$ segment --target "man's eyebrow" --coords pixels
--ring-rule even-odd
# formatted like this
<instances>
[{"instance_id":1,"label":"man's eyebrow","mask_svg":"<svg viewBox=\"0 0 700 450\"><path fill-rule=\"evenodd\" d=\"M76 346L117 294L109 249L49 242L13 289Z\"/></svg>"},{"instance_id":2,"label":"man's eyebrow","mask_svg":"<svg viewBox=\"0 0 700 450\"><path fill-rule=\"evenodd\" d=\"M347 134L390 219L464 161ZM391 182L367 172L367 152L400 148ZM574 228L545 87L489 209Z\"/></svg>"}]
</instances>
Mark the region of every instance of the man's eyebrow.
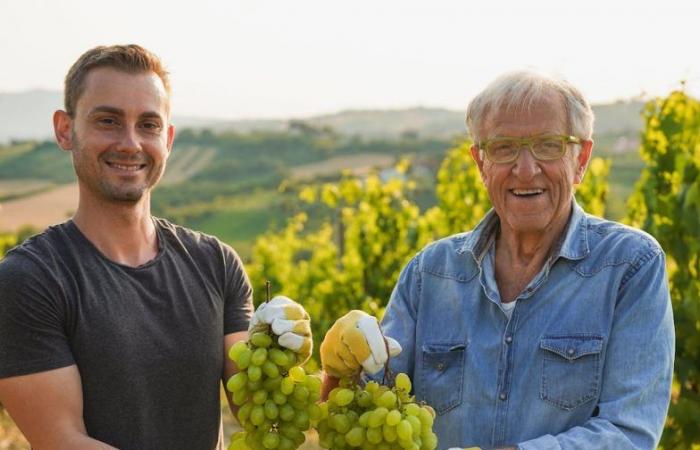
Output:
<instances>
[{"instance_id":1,"label":"man's eyebrow","mask_svg":"<svg viewBox=\"0 0 700 450\"><path fill-rule=\"evenodd\" d=\"M117 115L122 116L126 114L123 109L111 106L104 105L100 105L95 107L90 111L88 115L92 115L98 113L108 113ZM155 111L148 111L140 114L139 118L155 118L163 120L162 115Z\"/></svg>"},{"instance_id":2,"label":"man's eyebrow","mask_svg":"<svg viewBox=\"0 0 700 450\"><path fill-rule=\"evenodd\" d=\"M92 114L104 112L105 113L111 113L117 115L124 115L124 111L122 109L110 106L102 105L93 108L89 111L88 115L92 115Z\"/></svg>"}]
</instances>

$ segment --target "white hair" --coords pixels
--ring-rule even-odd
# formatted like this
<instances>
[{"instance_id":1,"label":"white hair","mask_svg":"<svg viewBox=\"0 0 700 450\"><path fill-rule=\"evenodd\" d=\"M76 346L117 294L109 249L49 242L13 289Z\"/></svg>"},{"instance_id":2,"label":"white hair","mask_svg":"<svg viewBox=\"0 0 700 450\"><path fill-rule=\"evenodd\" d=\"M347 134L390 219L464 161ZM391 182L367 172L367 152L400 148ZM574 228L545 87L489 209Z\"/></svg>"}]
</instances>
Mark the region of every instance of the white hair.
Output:
<instances>
[{"instance_id":1,"label":"white hair","mask_svg":"<svg viewBox=\"0 0 700 450\"><path fill-rule=\"evenodd\" d=\"M534 103L557 94L563 99L568 118L569 133L581 139L590 139L593 131L594 114L589 104L578 89L563 79L558 79L535 72L529 71L508 72L498 77L470 102L467 111L466 121L469 132L475 142L482 140L483 127L492 112L501 110L512 111L528 111Z\"/></svg>"}]
</instances>

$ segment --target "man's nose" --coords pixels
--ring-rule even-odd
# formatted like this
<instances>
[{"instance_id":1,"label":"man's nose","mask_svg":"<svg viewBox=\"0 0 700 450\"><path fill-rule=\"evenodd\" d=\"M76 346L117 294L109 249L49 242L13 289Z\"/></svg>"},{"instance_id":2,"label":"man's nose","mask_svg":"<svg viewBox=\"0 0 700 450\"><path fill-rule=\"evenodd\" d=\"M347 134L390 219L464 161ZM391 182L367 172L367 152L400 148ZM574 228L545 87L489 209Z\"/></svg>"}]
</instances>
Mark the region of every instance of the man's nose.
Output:
<instances>
[{"instance_id":1,"label":"man's nose","mask_svg":"<svg viewBox=\"0 0 700 450\"><path fill-rule=\"evenodd\" d=\"M137 128L130 126L126 126L121 134L117 150L124 152L138 152L142 150L141 140Z\"/></svg>"},{"instance_id":2,"label":"man's nose","mask_svg":"<svg viewBox=\"0 0 700 450\"><path fill-rule=\"evenodd\" d=\"M530 179L541 172L539 161L534 156L530 147L526 145L523 145L515 162L512 169L513 173L519 178L525 180Z\"/></svg>"}]
</instances>

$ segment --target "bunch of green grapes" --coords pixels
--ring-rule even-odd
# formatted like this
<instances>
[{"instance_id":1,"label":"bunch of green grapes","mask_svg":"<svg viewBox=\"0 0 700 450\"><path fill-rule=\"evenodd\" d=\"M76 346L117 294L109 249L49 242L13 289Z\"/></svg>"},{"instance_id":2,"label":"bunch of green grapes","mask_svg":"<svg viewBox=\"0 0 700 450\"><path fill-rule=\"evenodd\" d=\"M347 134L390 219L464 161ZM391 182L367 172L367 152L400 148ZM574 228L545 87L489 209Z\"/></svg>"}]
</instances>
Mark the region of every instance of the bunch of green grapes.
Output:
<instances>
[{"instance_id":1,"label":"bunch of green grapes","mask_svg":"<svg viewBox=\"0 0 700 450\"><path fill-rule=\"evenodd\" d=\"M405 373L398 373L393 389L370 380L363 388L353 382L342 380L340 386L331 391L325 406L326 416L318 423L319 443L324 448L336 450L359 448L366 450L389 450L393 449L420 450L434 450L437 446L437 438L432 429L435 413L431 406L418 404L410 394L411 388L410 378Z\"/></svg>"},{"instance_id":2,"label":"bunch of green grapes","mask_svg":"<svg viewBox=\"0 0 700 450\"><path fill-rule=\"evenodd\" d=\"M259 332L253 334L247 342L238 342L229 350L229 356L240 370L227 381L227 390L231 392L233 404L240 406L236 417L245 431L233 434L229 450L263 450L267 449L292 450L298 448L305 440L304 431L323 417L323 409L316 403L320 397L321 380L317 376L307 375L302 367L297 365L297 358L295 353L278 345L275 338L267 333Z\"/></svg>"}]
</instances>

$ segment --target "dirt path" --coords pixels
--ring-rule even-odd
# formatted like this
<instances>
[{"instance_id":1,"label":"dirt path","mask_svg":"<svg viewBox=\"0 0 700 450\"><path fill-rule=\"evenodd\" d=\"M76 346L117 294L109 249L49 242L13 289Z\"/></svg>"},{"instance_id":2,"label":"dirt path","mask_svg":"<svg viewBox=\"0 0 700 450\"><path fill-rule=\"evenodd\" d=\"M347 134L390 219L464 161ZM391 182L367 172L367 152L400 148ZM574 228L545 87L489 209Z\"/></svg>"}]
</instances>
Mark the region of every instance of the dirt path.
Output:
<instances>
[{"instance_id":1,"label":"dirt path","mask_svg":"<svg viewBox=\"0 0 700 450\"><path fill-rule=\"evenodd\" d=\"M24 225L30 225L41 230L52 224L63 222L73 214L77 208L78 202L78 189L77 182L60 186L55 189L29 197L6 202L0 204L0 231L15 231Z\"/></svg>"}]
</instances>

